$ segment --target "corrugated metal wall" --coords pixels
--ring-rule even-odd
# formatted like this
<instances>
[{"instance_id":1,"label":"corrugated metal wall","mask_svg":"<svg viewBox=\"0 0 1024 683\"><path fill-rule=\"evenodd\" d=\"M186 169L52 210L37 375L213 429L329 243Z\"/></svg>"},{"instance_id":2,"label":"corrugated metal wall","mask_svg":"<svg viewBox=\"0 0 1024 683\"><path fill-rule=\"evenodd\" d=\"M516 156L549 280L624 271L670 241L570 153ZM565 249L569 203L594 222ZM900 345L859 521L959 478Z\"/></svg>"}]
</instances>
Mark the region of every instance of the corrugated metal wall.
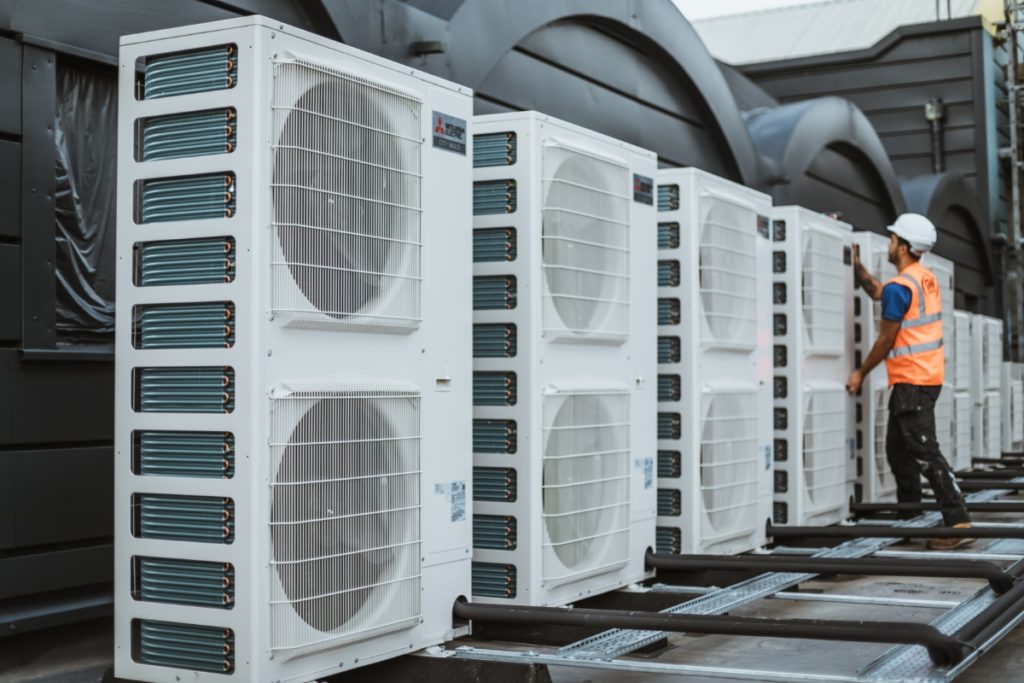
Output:
<instances>
[{"instance_id":1,"label":"corrugated metal wall","mask_svg":"<svg viewBox=\"0 0 1024 683\"><path fill-rule=\"evenodd\" d=\"M958 276L971 286L985 288L978 302L978 309L994 315L1002 315L993 286L997 277L988 264L999 262L998 255L986 242L990 234L1005 233L1007 224L1006 177L998 162L998 148L1005 143L1006 108L996 104L1004 97L1001 68L1006 52L996 47L979 17L900 28L868 50L744 66L740 71L781 102L795 102L828 94L847 98L861 108L876 129L898 175L903 179L933 173L931 131L923 109L931 98L940 98L944 106L944 170L961 173L978 194L988 231L976 236L963 221L950 219L945 231L958 235L955 248L947 242L936 250L958 262Z\"/></svg>"}]
</instances>

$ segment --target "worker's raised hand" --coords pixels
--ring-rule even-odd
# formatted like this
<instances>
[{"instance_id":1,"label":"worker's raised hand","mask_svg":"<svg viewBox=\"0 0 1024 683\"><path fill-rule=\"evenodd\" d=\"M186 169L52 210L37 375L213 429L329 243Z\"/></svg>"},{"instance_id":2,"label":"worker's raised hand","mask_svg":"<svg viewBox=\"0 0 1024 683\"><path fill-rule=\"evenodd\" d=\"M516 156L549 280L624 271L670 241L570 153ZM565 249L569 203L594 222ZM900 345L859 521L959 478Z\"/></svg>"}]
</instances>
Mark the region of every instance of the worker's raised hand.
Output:
<instances>
[{"instance_id":1,"label":"worker's raised hand","mask_svg":"<svg viewBox=\"0 0 1024 683\"><path fill-rule=\"evenodd\" d=\"M863 380L863 375L860 370L854 370L850 375L847 381L846 387L849 394L854 395L860 390Z\"/></svg>"}]
</instances>

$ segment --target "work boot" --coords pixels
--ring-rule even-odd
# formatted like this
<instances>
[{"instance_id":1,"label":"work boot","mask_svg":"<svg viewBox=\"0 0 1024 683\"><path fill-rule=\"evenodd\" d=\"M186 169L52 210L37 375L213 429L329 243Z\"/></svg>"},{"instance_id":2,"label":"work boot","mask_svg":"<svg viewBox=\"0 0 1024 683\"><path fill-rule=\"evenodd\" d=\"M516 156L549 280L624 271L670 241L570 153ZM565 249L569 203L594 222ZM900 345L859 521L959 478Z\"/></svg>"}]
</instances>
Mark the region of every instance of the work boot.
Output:
<instances>
[{"instance_id":1,"label":"work boot","mask_svg":"<svg viewBox=\"0 0 1024 683\"><path fill-rule=\"evenodd\" d=\"M975 542L976 539L968 538L935 538L928 541L927 546L928 550L944 551L948 551L967 546ZM971 524L966 522L955 524L952 528L970 528Z\"/></svg>"}]
</instances>

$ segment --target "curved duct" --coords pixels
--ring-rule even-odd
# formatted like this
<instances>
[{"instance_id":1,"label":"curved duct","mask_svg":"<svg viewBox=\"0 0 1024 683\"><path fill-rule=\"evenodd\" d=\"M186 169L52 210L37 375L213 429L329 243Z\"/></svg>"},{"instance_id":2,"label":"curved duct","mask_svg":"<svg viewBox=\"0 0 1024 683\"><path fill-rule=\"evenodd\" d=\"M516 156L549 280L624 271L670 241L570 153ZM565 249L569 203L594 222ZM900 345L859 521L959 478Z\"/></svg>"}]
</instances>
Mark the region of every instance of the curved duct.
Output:
<instances>
[{"instance_id":1,"label":"curved duct","mask_svg":"<svg viewBox=\"0 0 1024 683\"><path fill-rule=\"evenodd\" d=\"M955 262L955 279L957 291L955 303L957 307L1001 317L1003 312L998 308L995 287L996 271L986 237L985 221L977 194L971 185L960 173L946 172L911 178L900 182L908 211L926 215L936 226L939 236L934 252Z\"/></svg>"},{"instance_id":2,"label":"curved duct","mask_svg":"<svg viewBox=\"0 0 1024 683\"><path fill-rule=\"evenodd\" d=\"M847 100L837 97L825 97L748 112L747 124L750 135L768 170L765 191L771 192L775 205L797 204L823 213L838 212L844 220L859 228L880 231L905 210L905 202L890 161L875 130L861 110Z\"/></svg>"},{"instance_id":3,"label":"curved duct","mask_svg":"<svg viewBox=\"0 0 1024 683\"><path fill-rule=\"evenodd\" d=\"M664 166L692 165L752 186L759 178L758 157L724 77L691 25L670 0L488 0L484 2L460 0L408 0L382 4L350 1L324 4L343 35L354 39L354 45L473 88L476 95L476 113L533 109L656 151Z\"/></svg>"}]
</instances>

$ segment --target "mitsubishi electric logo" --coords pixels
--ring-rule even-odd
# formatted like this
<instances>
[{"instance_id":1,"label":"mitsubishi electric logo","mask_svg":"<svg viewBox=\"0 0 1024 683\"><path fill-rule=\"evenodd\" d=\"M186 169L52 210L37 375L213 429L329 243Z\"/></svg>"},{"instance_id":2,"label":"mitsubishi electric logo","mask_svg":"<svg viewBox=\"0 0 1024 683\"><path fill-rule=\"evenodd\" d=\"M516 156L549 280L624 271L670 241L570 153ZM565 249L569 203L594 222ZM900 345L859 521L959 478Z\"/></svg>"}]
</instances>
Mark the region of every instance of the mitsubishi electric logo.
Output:
<instances>
[{"instance_id":1,"label":"mitsubishi electric logo","mask_svg":"<svg viewBox=\"0 0 1024 683\"><path fill-rule=\"evenodd\" d=\"M466 155L466 120L435 111L432 117L435 122L433 129L433 147L447 150L462 155Z\"/></svg>"}]
</instances>

